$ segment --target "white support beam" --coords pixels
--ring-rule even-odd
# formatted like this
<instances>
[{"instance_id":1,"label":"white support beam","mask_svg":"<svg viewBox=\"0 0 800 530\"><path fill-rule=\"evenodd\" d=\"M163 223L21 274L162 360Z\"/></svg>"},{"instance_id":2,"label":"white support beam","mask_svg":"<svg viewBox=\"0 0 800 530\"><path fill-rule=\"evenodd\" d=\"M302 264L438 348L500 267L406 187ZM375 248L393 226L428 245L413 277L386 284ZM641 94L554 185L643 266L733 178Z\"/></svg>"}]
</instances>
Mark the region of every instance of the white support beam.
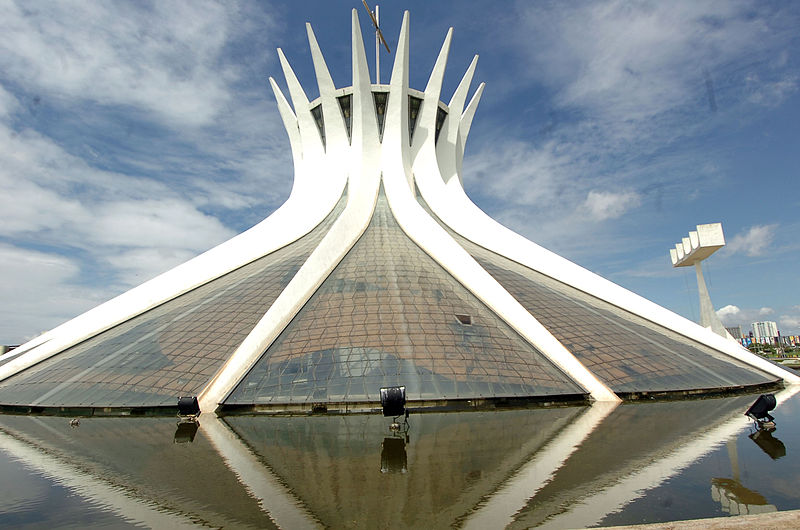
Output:
<instances>
[{"instance_id":1,"label":"white support beam","mask_svg":"<svg viewBox=\"0 0 800 530\"><path fill-rule=\"evenodd\" d=\"M353 64L353 85L352 142L346 149L347 156L343 157L338 153L324 155L313 170L321 174L343 169L333 169L334 164L346 163L343 173L348 175L349 192L347 205L329 231L265 314L198 397L202 412L212 412L219 406L282 331L291 321L366 230L375 207L380 186L380 147L367 65L356 10L352 12ZM334 122L343 130L344 121Z\"/></svg>"}]
</instances>

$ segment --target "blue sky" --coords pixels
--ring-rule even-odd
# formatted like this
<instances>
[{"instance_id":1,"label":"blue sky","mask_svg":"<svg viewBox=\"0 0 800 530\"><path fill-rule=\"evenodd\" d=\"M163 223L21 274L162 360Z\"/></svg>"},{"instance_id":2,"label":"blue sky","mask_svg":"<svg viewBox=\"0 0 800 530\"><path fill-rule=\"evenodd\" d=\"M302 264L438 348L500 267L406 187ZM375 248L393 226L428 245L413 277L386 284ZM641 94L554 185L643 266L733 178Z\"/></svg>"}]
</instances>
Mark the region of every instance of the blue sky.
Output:
<instances>
[{"instance_id":1,"label":"blue sky","mask_svg":"<svg viewBox=\"0 0 800 530\"><path fill-rule=\"evenodd\" d=\"M474 201L495 218L534 241L690 319L699 318L694 271L671 268L667 250L699 223L722 222L729 245L707 261L706 275L713 301L727 325L774 319L783 334L799 334L800 192L798 181L800 102L800 3L728 1L568 2L411 1L381 4L381 20L388 43L394 48L404 8L411 11L411 86L422 90L448 27L455 29L442 99L448 100L474 54L480 55L475 81L487 84L471 133L464 165L465 188ZM20 343L247 229L276 209L290 193L292 173L288 144L266 79L272 75L284 85L274 48L283 49L312 98L317 94L303 23L311 21L338 87L350 85L350 8L359 8L368 51L374 39L360 1L256 2L192 2L0 2L0 344ZM387 82L392 56L382 55L382 78Z\"/></svg>"}]
</instances>

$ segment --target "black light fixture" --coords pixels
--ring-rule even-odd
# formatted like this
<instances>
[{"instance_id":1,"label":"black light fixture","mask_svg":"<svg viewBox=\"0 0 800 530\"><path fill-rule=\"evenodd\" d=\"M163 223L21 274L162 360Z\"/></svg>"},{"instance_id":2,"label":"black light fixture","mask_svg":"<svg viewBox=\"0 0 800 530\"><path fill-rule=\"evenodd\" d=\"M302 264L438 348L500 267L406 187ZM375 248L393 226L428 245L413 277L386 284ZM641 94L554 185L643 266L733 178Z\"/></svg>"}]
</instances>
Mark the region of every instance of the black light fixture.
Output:
<instances>
[{"instance_id":1,"label":"black light fixture","mask_svg":"<svg viewBox=\"0 0 800 530\"><path fill-rule=\"evenodd\" d=\"M407 413L405 406L406 402L406 393L405 386L396 386L392 387L388 387L380 388L380 395L383 412L383 417L398 417Z\"/></svg>"},{"instance_id":2,"label":"black light fixture","mask_svg":"<svg viewBox=\"0 0 800 530\"><path fill-rule=\"evenodd\" d=\"M200 413L200 409L197 397L195 396L187 396L185 397L180 397L178 401L178 415L181 417L185 417L196 418Z\"/></svg>"},{"instance_id":3,"label":"black light fixture","mask_svg":"<svg viewBox=\"0 0 800 530\"><path fill-rule=\"evenodd\" d=\"M396 386L392 387L386 387L380 388L380 393L382 409L384 417L394 417L389 429L393 434L405 434L407 439L407 434L410 426L408 421L409 411L405 408L406 400L406 391L405 386ZM398 421L401 416L406 416L402 424Z\"/></svg>"},{"instance_id":4,"label":"black light fixture","mask_svg":"<svg viewBox=\"0 0 800 530\"><path fill-rule=\"evenodd\" d=\"M769 424L774 425L774 417L768 413L776 407L776 397L772 394L762 394L744 414L760 425Z\"/></svg>"}]
</instances>

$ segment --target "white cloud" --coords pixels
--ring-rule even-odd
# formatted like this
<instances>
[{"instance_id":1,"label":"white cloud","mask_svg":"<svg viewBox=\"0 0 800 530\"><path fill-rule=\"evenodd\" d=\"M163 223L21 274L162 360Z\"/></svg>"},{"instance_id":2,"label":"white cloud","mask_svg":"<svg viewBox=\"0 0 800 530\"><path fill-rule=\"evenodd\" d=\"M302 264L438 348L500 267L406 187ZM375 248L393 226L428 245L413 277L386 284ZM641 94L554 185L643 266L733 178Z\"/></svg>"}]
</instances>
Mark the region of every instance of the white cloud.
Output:
<instances>
[{"instance_id":1,"label":"white cloud","mask_svg":"<svg viewBox=\"0 0 800 530\"><path fill-rule=\"evenodd\" d=\"M800 335L800 305L795 305L791 307L782 309L781 314L778 320L779 325L779 329L783 335Z\"/></svg>"},{"instance_id":2,"label":"white cloud","mask_svg":"<svg viewBox=\"0 0 800 530\"><path fill-rule=\"evenodd\" d=\"M776 309L771 307L751 308L740 308L734 305L727 305L715 311L725 326L741 326L745 334L752 329L752 323L762 321L777 321L779 330L783 334L796 334L800 333L800 306ZM777 313L781 314L779 318L773 317Z\"/></svg>"},{"instance_id":3,"label":"white cloud","mask_svg":"<svg viewBox=\"0 0 800 530\"><path fill-rule=\"evenodd\" d=\"M147 4L122 2L92 3L65 1L54 5L5 1L0 6L0 195L4 199L0 237L20 247L35 245L38 251L24 251L33 264L20 268L12 261L0 260L0 300L11 300L24 295L31 308L38 303L39 315L14 308L13 317L4 316L10 339L44 330L231 237L235 232L220 219L246 229L267 215L289 192L292 161L286 149L287 142L266 86L253 84L253 73L273 61L271 52L249 57L247 64L229 54L240 40L260 44L273 27L270 10L264 6L224 4L203 1ZM61 265L70 273L34 275L43 270L42 259ZM95 283L103 287L74 289L75 284L90 285ZM257 24L253 23L253 10L259 10ZM24 292L11 291L17 286L27 286Z\"/></svg>"},{"instance_id":4,"label":"white cloud","mask_svg":"<svg viewBox=\"0 0 800 530\"><path fill-rule=\"evenodd\" d=\"M230 229L225 228L219 220L198 211L188 202L177 199L150 199L138 201L120 201L101 203L93 213L94 221L80 231L94 242L103 245L155 248L173 248L199 250L207 248L210 242L219 242L235 235Z\"/></svg>"},{"instance_id":5,"label":"white cloud","mask_svg":"<svg viewBox=\"0 0 800 530\"><path fill-rule=\"evenodd\" d=\"M586 216L574 214L574 210L583 202L584 185L565 170L572 163L564 147L552 142L536 147L527 143L511 139L501 144L488 144L485 149L469 156L465 164L465 187L475 200L484 204L484 208L501 223L526 235L526 230L535 229L535 242L553 248L556 242L563 242L563 235L578 232ZM491 205L501 205L501 209L492 211Z\"/></svg>"},{"instance_id":6,"label":"white cloud","mask_svg":"<svg viewBox=\"0 0 800 530\"><path fill-rule=\"evenodd\" d=\"M161 116L165 121L186 124L206 124L219 112L231 97L226 86L228 73L215 70L216 62L226 42L227 33L235 30L231 18L223 5L215 2L186 2L152 3L62 1L44 4L4 2L0 8L3 30L0 34L0 65L9 77L32 90L38 90L53 97L68 96L72 98L89 99L105 105L134 105Z\"/></svg>"},{"instance_id":7,"label":"white cloud","mask_svg":"<svg viewBox=\"0 0 800 530\"><path fill-rule=\"evenodd\" d=\"M751 257L756 257L764 255L774 238L777 224L771 224L769 225L758 225L750 227L747 231L736 235L727 242L725 249L725 254L731 254L742 253Z\"/></svg>"},{"instance_id":8,"label":"white cloud","mask_svg":"<svg viewBox=\"0 0 800 530\"><path fill-rule=\"evenodd\" d=\"M792 315L781 315L779 319L779 331L784 335L795 335L800 333L800 312Z\"/></svg>"},{"instance_id":9,"label":"white cloud","mask_svg":"<svg viewBox=\"0 0 800 530\"><path fill-rule=\"evenodd\" d=\"M562 183L566 176L562 167L570 163L570 159L555 142L536 147L523 142L510 140L499 145L488 145L484 149L468 158L468 188L479 189L482 194L502 200L509 203L527 206L538 204L547 204L556 200L564 200L563 195L572 191Z\"/></svg>"},{"instance_id":10,"label":"white cloud","mask_svg":"<svg viewBox=\"0 0 800 530\"><path fill-rule=\"evenodd\" d=\"M40 243L68 245L102 252L103 246L148 246L171 247L194 251L203 250L234 233L218 220L200 212L190 201L180 197L162 183L92 168L83 160L69 154L50 140L27 130L24 134L12 134L0 124L0 160L0 194L15 198L4 207L4 221L0 227L0 234L10 236L37 234ZM80 189L80 201L72 190Z\"/></svg>"},{"instance_id":11,"label":"white cloud","mask_svg":"<svg viewBox=\"0 0 800 530\"><path fill-rule=\"evenodd\" d=\"M102 288L78 285L75 283L80 274L80 267L75 260L47 253L15 247L11 245L0 243L0 261L3 265L3 278L0 282L0 298L6 306L13 306L13 311L6 311L0 321L0 343L7 344L20 343L37 335L84 311L110 297Z\"/></svg>"},{"instance_id":12,"label":"white cloud","mask_svg":"<svg viewBox=\"0 0 800 530\"><path fill-rule=\"evenodd\" d=\"M89 213L79 200L63 196L53 190L25 180L15 181L6 177L0 169L0 193L5 197L14 197L4 204L3 211L4 220L0 227L0 235L15 236L34 233L44 230L50 231L63 229L66 224L79 224L90 220Z\"/></svg>"},{"instance_id":13,"label":"white cloud","mask_svg":"<svg viewBox=\"0 0 800 530\"><path fill-rule=\"evenodd\" d=\"M567 141L549 141L536 145L510 138L501 143L489 142L484 149L468 156L465 162L464 185L470 195L485 206L488 212L500 222L552 250L584 254L598 248L609 248L608 243L611 233L600 234L599 229L606 223L613 222L641 204L641 194L634 190L613 191L620 186L614 183L623 178L619 174L597 175L584 155L585 146L577 146ZM618 233L612 236L618 240L624 237ZM495 210L491 209L494 204L501 206Z\"/></svg>"},{"instance_id":14,"label":"white cloud","mask_svg":"<svg viewBox=\"0 0 800 530\"><path fill-rule=\"evenodd\" d=\"M788 32L772 28L763 18L753 15L753 5L748 2L694 2L690 1L629 3L623 0L614 0L600 3L554 4L525 4L520 19L520 30L535 39L534 45L524 47L533 66L529 71L560 89L559 100L563 105L581 107L606 120L625 122L646 120L676 107L688 105L696 109L708 95L703 72L710 70L712 86L715 69L757 53L778 41L791 37ZM642 129L636 125L630 131Z\"/></svg>"},{"instance_id":15,"label":"white cloud","mask_svg":"<svg viewBox=\"0 0 800 530\"><path fill-rule=\"evenodd\" d=\"M103 301L80 292L76 295L71 283L89 281L89 271L101 271L105 278L103 292L111 295L162 272L234 235L234 231L224 226L220 220L200 211L191 200L181 196L163 183L93 168L83 160L68 153L50 139L28 130L15 134L0 121L0 196L13 199L3 202L4 218L0 226L0 236L48 247L50 252L22 253L5 249L10 258L2 264L0 291L3 300L13 300L23 296L31 307L42 300L59 307L57 312L46 310L40 321L54 324L88 306L88 300ZM14 316L8 317L20 330L28 328L23 321L26 315L15 306ZM86 263L67 257L74 254L78 249ZM14 291L24 284L34 294ZM53 291L55 299L43 294ZM70 303L71 297L84 303ZM26 266L18 267L17 262L25 262ZM28 334L41 330L28 329Z\"/></svg>"},{"instance_id":16,"label":"white cloud","mask_svg":"<svg viewBox=\"0 0 800 530\"><path fill-rule=\"evenodd\" d=\"M152 248L138 248L109 255L106 260L120 272L125 282L130 286L135 286L161 273L185 262L194 257L196 253L181 249L158 247Z\"/></svg>"},{"instance_id":17,"label":"white cloud","mask_svg":"<svg viewBox=\"0 0 800 530\"><path fill-rule=\"evenodd\" d=\"M724 321L728 319L734 318L741 314L740 308L734 305L728 305L723 307L716 311L717 315Z\"/></svg>"},{"instance_id":18,"label":"white cloud","mask_svg":"<svg viewBox=\"0 0 800 530\"><path fill-rule=\"evenodd\" d=\"M758 309L742 309L734 305L728 305L716 311L718 316L725 326L741 326L746 333L751 327L751 323L762 319Z\"/></svg>"},{"instance_id":19,"label":"white cloud","mask_svg":"<svg viewBox=\"0 0 800 530\"><path fill-rule=\"evenodd\" d=\"M86 159L77 183L112 173L90 171L91 167L125 167L129 177L136 173L179 186L185 180L194 205L231 210L257 206L266 213L288 195L291 171L286 139L267 85L263 81L267 66L275 61L271 52L248 55L246 62L236 55L239 44L263 45L276 28L269 5L223 3L200 0L164 3L94 2L66 1L51 5L17 2L0 3L0 84L0 118L21 108L13 100L12 91L25 101L36 101L30 113L57 112L57 119L35 123L24 106L18 114L20 123L33 124L38 130L21 129L9 134L16 140L4 150L41 158L36 163L51 171L48 183L61 185L63 163L58 160L65 153ZM29 174L28 159L17 159L16 177ZM72 134L53 134L75 126L84 128ZM220 175L226 175L226 190L219 191Z\"/></svg>"},{"instance_id":20,"label":"white cloud","mask_svg":"<svg viewBox=\"0 0 800 530\"><path fill-rule=\"evenodd\" d=\"M598 221L617 218L632 209L638 206L641 202L641 197L636 193L631 191L619 193L591 190L584 203L587 213L594 219Z\"/></svg>"},{"instance_id":21,"label":"white cloud","mask_svg":"<svg viewBox=\"0 0 800 530\"><path fill-rule=\"evenodd\" d=\"M780 79L773 81L763 81L759 78L758 74L752 73L746 79L747 88L750 93L748 98L751 102L768 107L777 107L788 97L798 90L798 76L794 75L787 75Z\"/></svg>"},{"instance_id":22,"label":"white cloud","mask_svg":"<svg viewBox=\"0 0 800 530\"><path fill-rule=\"evenodd\" d=\"M553 128L542 136L557 146L561 160L553 186L575 185L575 180L594 178L602 181L592 186L578 184L583 200L592 189L635 192L644 200L655 199L657 209L672 199L681 203L699 198L728 176L704 147L704 136L717 128L742 125L743 116L755 116L753 97L775 102L790 95L797 85L796 75L785 75L786 49L791 49L795 35L781 19L780 8L761 10L750 1L668 2L610 0L605 2L547 3L518 2L513 20L505 21L509 30L497 36L523 64L514 70L517 96L524 99L528 93L541 94L543 85L550 93L545 100L553 109L548 118ZM541 144L531 135L527 152L554 152L554 148ZM647 192L656 189L658 198ZM533 111L539 119L546 117Z\"/></svg>"},{"instance_id":23,"label":"white cloud","mask_svg":"<svg viewBox=\"0 0 800 530\"><path fill-rule=\"evenodd\" d=\"M9 92L0 84L0 118L6 118L14 111L18 108L18 103L15 97Z\"/></svg>"}]
</instances>

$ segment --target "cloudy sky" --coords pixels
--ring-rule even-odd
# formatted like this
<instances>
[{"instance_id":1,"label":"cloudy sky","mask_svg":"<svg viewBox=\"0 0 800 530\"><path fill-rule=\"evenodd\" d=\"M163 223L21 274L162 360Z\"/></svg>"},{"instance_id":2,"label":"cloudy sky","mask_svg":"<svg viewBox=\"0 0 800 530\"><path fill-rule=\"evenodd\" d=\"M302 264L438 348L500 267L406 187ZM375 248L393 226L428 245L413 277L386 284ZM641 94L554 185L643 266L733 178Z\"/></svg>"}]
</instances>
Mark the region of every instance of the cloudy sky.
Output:
<instances>
[{"instance_id":1,"label":"cloudy sky","mask_svg":"<svg viewBox=\"0 0 800 530\"><path fill-rule=\"evenodd\" d=\"M381 22L391 47L396 41L403 9L411 10L411 86L422 90L448 26L455 28L443 98L447 101L475 53L480 54L475 80L488 83L470 135L464 167L466 192L489 214L523 235L632 290L693 320L699 315L693 270L672 269L667 250L699 223L722 222L729 245L708 260L705 271L713 302L727 325L774 319L783 334L800 334L800 174L800 32L800 4L792 2L732 1L508 2L461 0L391 2L381 6ZM275 49L282 46L312 99L315 82L303 25L311 21L338 87L350 85L350 8L359 8L369 51L373 40L361 1L249 2L164 1L160 2L0 1L0 344L17 344L245 230L275 210L289 196L292 174L288 144L266 78L273 75L283 85ZM382 56L384 83L392 57Z\"/></svg>"}]
</instances>

